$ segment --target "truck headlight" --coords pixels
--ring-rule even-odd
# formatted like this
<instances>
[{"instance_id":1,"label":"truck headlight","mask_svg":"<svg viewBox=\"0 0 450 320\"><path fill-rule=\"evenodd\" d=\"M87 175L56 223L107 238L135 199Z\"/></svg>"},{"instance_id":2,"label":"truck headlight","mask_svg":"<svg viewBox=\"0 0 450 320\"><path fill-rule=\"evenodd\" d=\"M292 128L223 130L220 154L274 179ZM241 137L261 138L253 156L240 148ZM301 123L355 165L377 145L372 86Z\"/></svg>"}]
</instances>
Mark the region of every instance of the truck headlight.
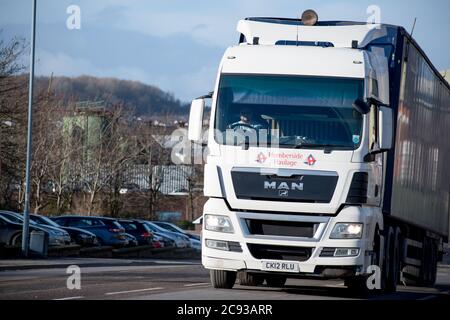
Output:
<instances>
[{"instance_id":1,"label":"truck headlight","mask_svg":"<svg viewBox=\"0 0 450 320\"><path fill-rule=\"evenodd\" d=\"M205 215L204 220L205 218L205 229L207 230L219 232L230 233L234 233L234 230L231 221L228 217L224 216L214 215Z\"/></svg>"},{"instance_id":2,"label":"truck headlight","mask_svg":"<svg viewBox=\"0 0 450 320\"><path fill-rule=\"evenodd\" d=\"M360 239L362 236L363 228L363 224L359 223L337 223L334 227L330 235L330 239Z\"/></svg>"},{"instance_id":3,"label":"truck headlight","mask_svg":"<svg viewBox=\"0 0 450 320\"><path fill-rule=\"evenodd\" d=\"M205 241L206 247L219 250L229 251L228 241L227 243L226 241L214 240L206 239Z\"/></svg>"}]
</instances>

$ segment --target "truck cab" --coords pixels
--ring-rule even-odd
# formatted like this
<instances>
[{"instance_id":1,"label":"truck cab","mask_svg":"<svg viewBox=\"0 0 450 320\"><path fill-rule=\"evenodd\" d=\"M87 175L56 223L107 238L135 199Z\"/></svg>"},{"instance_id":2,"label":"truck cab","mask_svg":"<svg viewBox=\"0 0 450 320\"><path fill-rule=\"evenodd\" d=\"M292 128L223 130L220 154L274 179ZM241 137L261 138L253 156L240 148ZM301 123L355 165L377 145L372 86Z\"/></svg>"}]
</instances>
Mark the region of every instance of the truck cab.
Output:
<instances>
[{"instance_id":1,"label":"truck cab","mask_svg":"<svg viewBox=\"0 0 450 320\"><path fill-rule=\"evenodd\" d=\"M383 278L371 280L374 287L395 289L400 270L390 270L397 275L389 279L385 253L387 244L383 206L387 153L392 149L394 140L394 114L390 101L389 59L384 50L367 50L369 44L386 35L382 26L353 23L317 23L308 26L299 19L249 18L239 22L240 44L227 49L220 64L212 99L210 126L207 135L208 154L204 172L204 195L209 197L203 212L202 261L204 267L211 270L211 279L214 287L231 288L238 276L242 285L259 285L265 280L269 286L282 286L288 277L343 278L349 286L366 287L370 276L384 274ZM202 141L202 116L205 103L203 97L192 102L188 137L195 142Z\"/></svg>"}]
</instances>

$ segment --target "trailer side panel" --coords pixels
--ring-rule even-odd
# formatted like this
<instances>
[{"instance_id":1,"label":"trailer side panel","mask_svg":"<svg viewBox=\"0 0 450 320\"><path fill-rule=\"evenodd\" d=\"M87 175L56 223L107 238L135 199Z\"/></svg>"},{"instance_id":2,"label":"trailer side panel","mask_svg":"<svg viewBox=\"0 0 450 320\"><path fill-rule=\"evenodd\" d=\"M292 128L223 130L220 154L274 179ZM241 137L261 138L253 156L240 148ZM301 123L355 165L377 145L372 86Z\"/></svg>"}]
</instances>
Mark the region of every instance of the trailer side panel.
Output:
<instances>
[{"instance_id":1,"label":"trailer side panel","mask_svg":"<svg viewBox=\"0 0 450 320\"><path fill-rule=\"evenodd\" d=\"M450 91L448 85L441 80L415 45L405 38L405 58L403 62L397 121L391 207L391 215L404 221L413 223L426 229L447 236L449 231L450 189Z\"/></svg>"}]
</instances>

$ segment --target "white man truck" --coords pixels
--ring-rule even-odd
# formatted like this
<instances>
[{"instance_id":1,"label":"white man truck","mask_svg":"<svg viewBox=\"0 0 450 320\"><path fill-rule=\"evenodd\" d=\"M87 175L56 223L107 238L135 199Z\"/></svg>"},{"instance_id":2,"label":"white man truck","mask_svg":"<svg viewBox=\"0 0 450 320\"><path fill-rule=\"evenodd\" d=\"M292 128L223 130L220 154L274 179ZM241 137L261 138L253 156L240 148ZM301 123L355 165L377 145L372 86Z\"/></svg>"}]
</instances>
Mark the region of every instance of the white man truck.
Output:
<instances>
[{"instance_id":1,"label":"white man truck","mask_svg":"<svg viewBox=\"0 0 450 320\"><path fill-rule=\"evenodd\" d=\"M312 19L248 18L238 22L239 45L227 48L220 65L214 92L192 102L189 126L189 140L199 143L206 140L202 135L204 100L211 97L212 103L207 140L207 158L204 173L204 193L208 198L203 210L202 265L209 270L212 284L215 288L232 288L238 278L241 285L283 286L288 278L343 279L349 288L395 291L398 283L412 282L431 286L436 281L437 263L442 257L444 243L448 241L450 200L450 87L412 37L400 26L338 21L321 22L313 15Z\"/></svg>"}]
</instances>

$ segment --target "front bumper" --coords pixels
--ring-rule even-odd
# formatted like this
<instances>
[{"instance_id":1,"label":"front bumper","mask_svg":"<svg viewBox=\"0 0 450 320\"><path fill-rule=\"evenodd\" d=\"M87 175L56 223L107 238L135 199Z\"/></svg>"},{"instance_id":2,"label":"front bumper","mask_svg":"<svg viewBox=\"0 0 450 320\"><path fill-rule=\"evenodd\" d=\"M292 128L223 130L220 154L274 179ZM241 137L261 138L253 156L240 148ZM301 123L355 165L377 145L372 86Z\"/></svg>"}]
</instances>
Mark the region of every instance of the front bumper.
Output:
<instances>
[{"instance_id":1,"label":"front bumper","mask_svg":"<svg viewBox=\"0 0 450 320\"><path fill-rule=\"evenodd\" d=\"M71 243L71 239L70 236L51 235L49 238L49 246L61 246L66 245Z\"/></svg>"},{"instance_id":2,"label":"front bumper","mask_svg":"<svg viewBox=\"0 0 450 320\"><path fill-rule=\"evenodd\" d=\"M291 247L298 248L307 248L309 253L305 260L282 260L291 261L299 261L299 274L285 274L291 276L321 276L329 278L339 278L348 276L365 274L371 260L372 244L373 235L375 210L371 208L353 207L344 208L337 216L301 215L289 215L274 213L259 213L230 211L222 199L209 199L205 206L204 214L226 215L230 218L234 228L234 234L209 231L203 228L202 243L202 262L205 268L210 269L228 270L235 271L244 270L256 272L264 272L262 266L263 260L273 260L264 258L258 259L250 249L250 245ZM307 222L313 222L318 225L313 237L309 238L291 237L267 235L251 235L246 223L246 219ZM365 223L362 239L329 239L329 235L336 222L354 222ZM358 255L351 257L324 257L320 255L324 248L359 248ZM238 250L226 251L207 247L205 243L206 239L226 241L232 243L234 248L238 247Z\"/></svg>"}]
</instances>

